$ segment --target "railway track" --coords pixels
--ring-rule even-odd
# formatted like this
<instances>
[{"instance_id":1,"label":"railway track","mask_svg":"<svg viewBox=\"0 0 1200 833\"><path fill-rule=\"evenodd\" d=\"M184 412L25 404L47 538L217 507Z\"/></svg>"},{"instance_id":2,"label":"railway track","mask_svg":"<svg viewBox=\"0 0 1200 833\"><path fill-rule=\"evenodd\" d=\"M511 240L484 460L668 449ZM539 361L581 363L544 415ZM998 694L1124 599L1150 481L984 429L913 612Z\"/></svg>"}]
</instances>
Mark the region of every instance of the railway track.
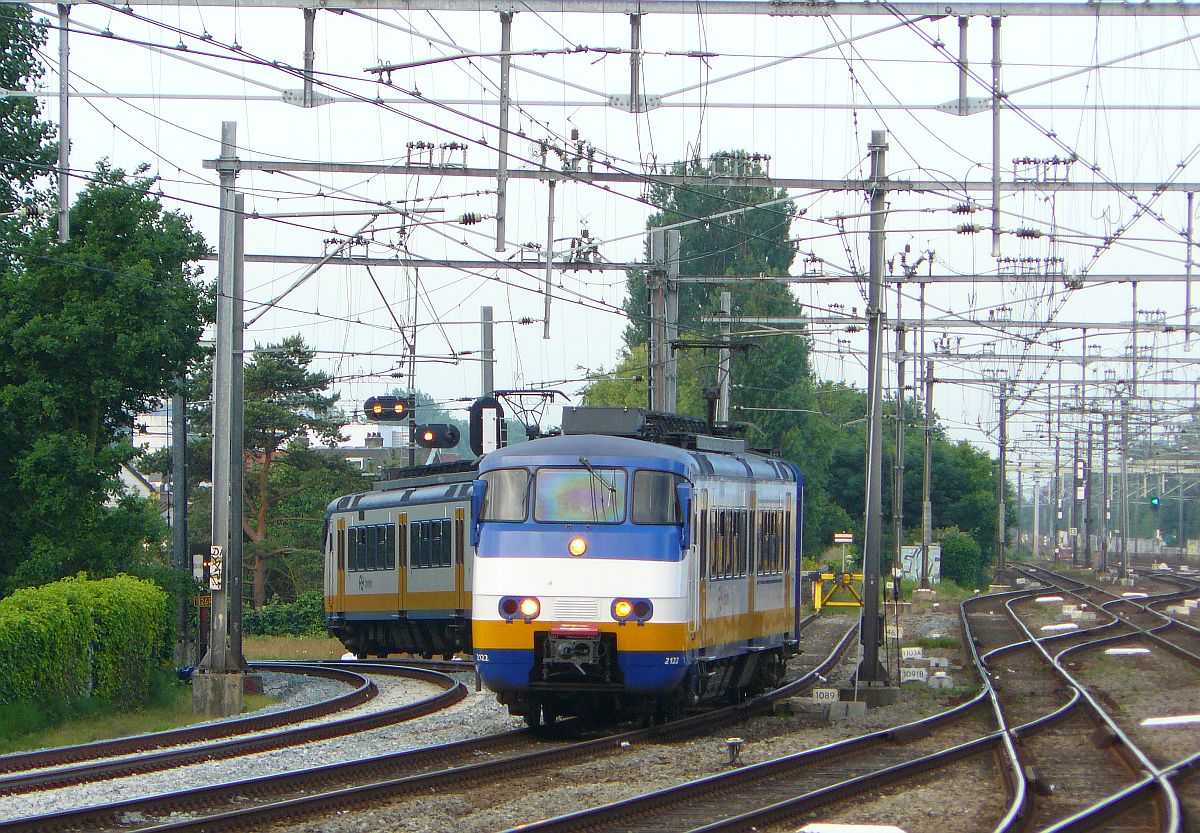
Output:
<instances>
[{"instance_id":1,"label":"railway track","mask_svg":"<svg viewBox=\"0 0 1200 833\"><path fill-rule=\"evenodd\" d=\"M1097 751L1104 759L1104 777L1096 780L1093 758L1080 759L1077 737L1094 735L1096 718L1089 713L1087 695L1058 674L1052 657L1013 612L1010 603L1034 595L1020 592L972 600L963 606L964 625L986 683L978 696L960 708L894 730L881 732L578 813L514 828L542 833L582 830L645 833L664 831L741 831L794 828L803 821L828 820L832 802L864 798L898 782L929 785L932 773L942 774L956 767L970 767L974 773L1006 773L1011 799L1009 805L977 823L980 830L1010 831L1047 828L1092 809L1137 784L1137 778L1110 751L1115 745L1107 736ZM1097 640L1107 642L1116 633L1138 632L1134 627L1111 616L1087 633L1052 636L1055 652L1082 649ZM1070 776L1089 787L1066 798L1052 787ZM1158 831L1157 818L1121 829ZM995 721L989 730L980 725L991 704ZM852 814L833 812L838 821L863 821ZM958 737L948 730L957 720Z\"/></svg>"},{"instance_id":2,"label":"railway track","mask_svg":"<svg viewBox=\"0 0 1200 833\"><path fill-rule=\"evenodd\" d=\"M464 684L438 672L395 665L373 666L360 662L354 671L342 668L287 663L261 667L338 680L357 685L352 692L318 703L263 715L147 735L8 756L2 759L8 774L0 776L0 795L10 795L156 771L222 757L236 757L341 736L410 720L454 704L468 695ZM234 734L260 732L323 716L358 705L375 696L376 684L363 675L367 671L431 683L443 690L410 704L363 715L275 732L229 737ZM196 742L221 737L228 739L209 743ZM86 762L63 766L62 762Z\"/></svg>"},{"instance_id":3,"label":"railway track","mask_svg":"<svg viewBox=\"0 0 1200 833\"><path fill-rule=\"evenodd\" d=\"M523 730L362 760L110 804L0 822L0 831L131 831L150 826L157 831L257 830L266 823L349 807L361 809L368 800L374 805L382 799L511 779L517 773L544 770L595 756L621 754L622 744L669 741L702 734L769 710L776 699L794 696L813 686L835 665L853 641L858 629L852 626L817 666L784 687L743 703L659 726L570 743L560 734ZM534 741L543 748L523 753ZM559 724L567 732L569 724Z\"/></svg>"}]
</instances>

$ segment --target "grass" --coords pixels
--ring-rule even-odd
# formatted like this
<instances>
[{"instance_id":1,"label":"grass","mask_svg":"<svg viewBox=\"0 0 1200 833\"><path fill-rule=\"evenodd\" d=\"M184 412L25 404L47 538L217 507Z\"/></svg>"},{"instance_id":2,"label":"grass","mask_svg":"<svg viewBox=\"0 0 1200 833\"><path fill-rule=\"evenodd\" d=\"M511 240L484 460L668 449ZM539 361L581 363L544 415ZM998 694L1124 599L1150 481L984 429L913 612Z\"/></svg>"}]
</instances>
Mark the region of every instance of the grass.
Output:
<instances>
[{"instance_id":1,"label":"grass","mask_svg":"<svg viewBox=\"0 0 1200 833\"><path fill-rule=\"evenodd\" d=\"M962 649L962 643L957 637L924 637L916 639L914 644L926 650L949 649Z\"/></svg>"},{"instance_id":2,"label":"grass","mask_svg":"<svg viewBox=\"0 0 1200 833\"><path fill-rule=\"evenodd\" d=\"M276 660L306 660L339 659L346 653L346 649L338 640L324 636L302 637L288 636L252 636L248 635L243 638L243 655L247 661Z\"/></svg>"},{"instance_id":3,"label":"grass","mask_svg":"<svg viewBox=\"0 0 1200 833\"><path fill-rule=\"evenodd\" d=\"M174 729L209 720L208 716L192 714L192 691L189 685L169 679L156 686L151 703L143 708L124 710L108 704L86 703L72 709L59 704L28 704L9 707L0 722L0 754L44 748L83 744L95 741ZM254 711L275 703L275 699L265 695L246 695L243 704L243 712Z\"/></svg>"}]
</instances>

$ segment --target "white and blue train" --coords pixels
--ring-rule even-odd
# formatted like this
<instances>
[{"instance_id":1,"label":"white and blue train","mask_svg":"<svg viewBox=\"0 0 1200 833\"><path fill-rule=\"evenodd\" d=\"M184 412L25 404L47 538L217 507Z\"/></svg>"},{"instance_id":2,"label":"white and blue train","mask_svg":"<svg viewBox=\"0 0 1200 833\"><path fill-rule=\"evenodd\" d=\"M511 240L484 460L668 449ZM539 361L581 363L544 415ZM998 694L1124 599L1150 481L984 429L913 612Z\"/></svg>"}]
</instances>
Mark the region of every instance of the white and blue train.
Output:
<instances>
[{"instance_id":1,"label":"white and blue train","mask_svg":"<svg viewBox=\"0 0 1200 833\"><path fill-rule=\"evenodd\" d=\"M567 408L561 435L512 446L483 457L474 486L472 536L475 552L472 607L472 642L481 679L513 713L532 725L570 715L599 719L627 713L661 721L702 700L738 697L779 683L798 642L803 479L796 466L773 456L747 451L744 441L663 429L638 410Z\"/></svg>"}]
</instances>

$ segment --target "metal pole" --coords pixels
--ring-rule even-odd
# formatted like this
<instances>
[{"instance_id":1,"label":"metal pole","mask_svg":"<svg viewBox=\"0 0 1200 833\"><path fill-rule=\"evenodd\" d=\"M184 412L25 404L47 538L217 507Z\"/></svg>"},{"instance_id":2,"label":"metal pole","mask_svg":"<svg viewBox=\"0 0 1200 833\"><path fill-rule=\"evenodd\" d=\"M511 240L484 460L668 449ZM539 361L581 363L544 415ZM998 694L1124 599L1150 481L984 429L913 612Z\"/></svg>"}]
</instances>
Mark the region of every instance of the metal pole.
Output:
<instances>
[{"instance_id":1,"label":"metal pole","mask_svg":"<svg viewBox=\"0 0 1200 833\"><path fill-rule=\"evenodd\" d=\"M481 380L481 396L491 396L495 389L494 382L494 336L493 307L484 305L481 309L481 341L482 345Z\"/></svg>"},{"instance_id":2,"label":"metal pole","mask_svg":"<svg viewBox=\"0 0 1200 833\"><path fill-rule=\"evenodd\" d=\"M247 669L242 652L242 619L243 533L244 498L243 483L245 467L244 438L244 194L234 194L235 227L234 248L233 312L230 421L230 479L229 542L226 563L229 592L229 627L230 641L228 662L230 669Z\"/></svg>"},{"instance_id":3,"label":"metal pole","mask_svg":"<svg viewBox=\"0 0 1200 833\"><path fill-rule=\"evenodd\" d=\"M1121 579L1127 579L1129 568L1129 554L1128 549L1129 507L1128 503L1129 491L1127 463L1128 463L1128 399L1123 397L1122 402L1121 427L1121 468L1120 472L1121 488L1121 504L1120 551L1121 559L1119 573Z\"/></svg>"},{"instance_id":4,"label":"metal pole","mask_svg":"<svg viewBox=\"0 0 1200 833\"><path fill-rule=\"evenodd\" d=\"M931 486L932 466L932 430L934 365L933 361L927 361L925 375L925 414L924 437L924 467L922 481L922 556L919 588L929 589L929 561L932 536Z\"/></svg>"},{"instance_id":5,"label":"metal pole","mask_svg":"<svg viewBox=\"0 0 1200 833\"><path fill-rule=\"evenodd\" d=\"M1055 441L1055 457L1053 483L1054 496L1053 507L1053 541L1051 557L1052 562L1057 559L1063 512L1062 487L1060 470L1061 466L1061 437L1056 432Z\"/></svg>"},{"instance_id":6,"label":"metal pole","mask_svg":"<svg viewBox=\"0 0 1200 833\"><path fill-rule=\"evenodd\" d=\"M1033 502L1031 555L1033 560L1039 560L1041 553L1040 541L1041 521L1041 482L1035 477L1033 485Z\"/></svg>"},{"instance_id":7,"label":"metal pole","mask_svg":"<svg viewBox=\"0 0 1200 833\"><path fill-rule=\"evenodd\" d=\"M863 657L858 673L859 681L869 683L888 683L888 673L878 658L881 639L880 583L882 445L882 426L883 290L886 194L885 154L888 147L884 130L873 130L869 148L871 156L870 278L868 300L868 435L867 448L863 599L862 629Z\"/></svg>"},{"instance_id":8,"label":"metal pole","mask_svg":"<svg viewBox=\"0 0 1200 833\"><path fill-rule=\"evenodd\" d=\"M630 113L637 113L642 112L640 91L641 85L640 77L642 56L641 51L641 26L642 22L640 14L631 14L629 18L631 27L631 40L630 63L631 76L630 87Z\"/></svg>"},{"instance_id":9,"label":"metal pole","mask_svg":"<svg viewBox=\"0 0 1200 833\"><path fill-rule=\"evenodd\" d=\"M997 482L996 556L996 572L1006 569L1006 556L1005 552L1006 532L1005 520L1006 506L1006 460L1007 438L1007 408L1006 389L1003 383L1000 387L999 400L999 452Z\"/></svg>"},{"instance_id":10,"label":"metal pole","mask_svg":"<svg viewBox=\"0 0 1200 833\"><path fill-rule=\"evenodd\" d=\"M968 31L969 17L958 17L959 33L959 78L958 101L958 112L961 117L967 115L967 93L968 71Z\"/></svg>"},{"instance_id":11,"label":"metal pole","mask_svg":"<svg viewBox=\"0 0 1200 833\"><path fill-rule=\"evenodd\" d=\"M1185 301L1184 320L1185 328L1184 332L1185 342L1190 341L1191 329L1191 300L1193 256L1193 212L1194 192L1188 192L1186 196L1187 211L1186 234L1186 242L1187 248L1185 262Z\"/></svg>"},{"instance_id":12,"label":"metal pole","mask_svg":"<svg viewBox=\"0 0 1200 833\"><path fill-rule=\"evenodd\" d=\"M315 20L316 10L307 8L302 10L304 19L304 62L303 85L303 107L310 108L314 106L313 85L313 75L315 63Z\"/></svg>"},{"instance_id":13,"label":"metal pole","mask_svg":"<svg viewBox=\"0 0 1200 833\"><path fill-rule=\"evenodd\" d=\"M1017 524L1015 545L1019 552L1021 546L1023 526L1024 503L1023 486L1023 471L1020 458L1018 457L1017 464L1018 468L1017 493Z\"/></svg>"},{"instance_id":14,"label":"metal pole","mask_svg":"<svg viewBox=\"0 0 1200 833\"><path fill-rule=\"evenodd\" d=\"M553 260L553 248L555 217L555 198L556 180L549 180L547 228L545 277L544 282L544 339L550 339L550 319L551 295Z\"/></svg>"},{"instance_id":15,"label":"metal pole","mask_svg":"<svg viewBox=\"0 0 1200 833\"><path fill-rule=\"evenodd\" d=\"M225 562L231 534L231 490L232 382L237 221L234 186L237 173L236 146L236 122L222 122L220 184L220 221L218 245L218 280L216 306L215 349L213 369L212 532L213 559L220 559L220 586L212 587L209 648L199 667L207 671L224 672L234 669L227 652L229 627L229 592L231 585Z\"/></svg>"},{"instance_id":16,"label":"metal pole","mask_svg":"<svg viewBox=\"0 0 1200 833\"><path fill-rule=\"evenodd\" d=\"M896 406L897 410L893 500L892 505L894 544L894 558L893 567L898 568L902 566L903 522L903 499L905 468L905 412L905 329L902 323L897 328L897 355L899 359L897 366ZM900 318L900 289L898 285L897 292L898 298L897 317Z\"/></svg>"},{"instance_id":17,"label":"metal pole","mask_svg":"<svg viewBox=\"0 0 1200 833\"><path fill-rule=\"evenodd\" d=\"M1082 489L1081 467L1082 461L1080 457L1079 434L1077 428L1074 433L1073 456L1073 485L1074 489L1071 519L1072 539L1072 565L1076 567L1079 563L1079 530L1081 517Z\"/></svg>"},{"instance_id":18,"label":"metal pole","mask_svg":"<svg viewBox=\"0 0 1200 833\"><path fill-rule=\"evenodd\" d=\"M1093 525L1092 474L1093 456L1094 423L1089 420L1088 425L1086 452L1086 469L1084 475L1083 493L1084 497L1084 553L1083 566L1090 569L1093 565L1092 560L1092 544L1091 540Z\"/></svg>"},{"instance_id":19,"label":"metal pole","mask_svg":"<svg viewBox=\"0 0 1200 833\"><path fill-rule=\"evenodd\" d=\"M648 330L648 367L650 378L650 411L665 411L665 325L666 317L665 278L666 242L664 229L652 229L650 233L650 258L653 264L646 274L646 282L650 308L650 318Z\"/></svg>"},{"instance_id":20,"label":"metal pole","mask_svg":"<svg viewBox=\"0 0 1200 833\"><path fill-rule=\"evenodd\" d=\"M190 583L192 568L188 547L187 524L187 507L188 485L187 478L187 427L185 391L185 378L179 377L176 382L170 405L172 448L171 493L171 518L173 565L182 578ZM184 649L183 664L190 664L188 653L191 593L181 598L177 614L178 638Z\"/></svg>"},{"instance_id":21,"label":"metal pole","mask_svg":"<svg viewBox=\"0 0 1200 833\"><path fill-rule=\"evenodd\" d=\"M678 364L674 347L679 335L679 291L681 232L677 229L671 229L666 232L666 273L664 283L665 302L664 351L664 388L663 410L669 413L676 413L678 405Z\"/></svg>"},{"instance_id":22,"label":"metal pole","mask_svg":"<svg viewBox=\"0 0 1200 833\"><path fill-rule=\"evenodd\" d=\"M495 252L503 252L506 247L506 215L508 168L508 153L510 104L511 30L513 18L513 12L500 12L501 30L500 85L497 179L496 228ZM490 395L490 389L483 394Z\"/></svg>"},{"instance_id":23,"label":"metal pole","mask_svg":"<svg viewBox=\"0 0 1200 833\"><path fill-rule=\"evenodd\" d=\"M58 4L59 48L58 54L59 68L59 104L57 193L58 229L58 243L67 243L70 237L69 196L69 166L70 144L69 119L69 33L68 29L70 4Z\"/></svg>"},{"instance_id":24,"label":"metal pole","mask_svg":"<svg viewBox=\"0 0 1200 833\"><path fill-rule=\"evenodd\" d=\"M730 421L731 399L731 351L728 345L731 335L731 294L726 291L721 293L720 299L721 313L723 320L721 326L723 346L719 349L718 360L718 397L716 419L717 423L726 424Z\"/></svg>"},{"instance_id":25,"label":"metal pole","mask_svg":"<svg viewBox=\"0 0 1200 833\"><path fill-rule=\"evenodd\" d=\"M1002 96L1000 86L1001 52L1001 19L995 16L991 20L993 40L992 77L992 167L992 257L1000 257L1000 178L1001 174L1000 161L1000 101Z\"/></svg>"},{"instance_id":26,"label":"metal pole","mask_svg":"<svg viewBox=\"0 0 1200 833\"><path fill-rule=\"evenodd\" d=\"M1111 524L1111 487L1109 471L1109 416L1105 412L1102 416L1102 500L1103 510L1101 518L1100 572L1107 574L1109 567L1108 563L1110 530Z\"/></svg>"}]
</instances>

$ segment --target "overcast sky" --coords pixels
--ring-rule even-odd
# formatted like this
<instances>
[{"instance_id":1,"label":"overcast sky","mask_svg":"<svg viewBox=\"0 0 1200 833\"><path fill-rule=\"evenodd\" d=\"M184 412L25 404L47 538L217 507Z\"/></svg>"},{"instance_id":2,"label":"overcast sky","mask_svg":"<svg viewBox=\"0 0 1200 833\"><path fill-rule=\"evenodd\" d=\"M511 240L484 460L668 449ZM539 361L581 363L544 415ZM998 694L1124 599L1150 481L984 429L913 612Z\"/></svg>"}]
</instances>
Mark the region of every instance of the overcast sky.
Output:
<instances>
[{"instance_id":1,"label":"overcast sky","mask_svg":"<svg viewBox=\"0 0 1200 833\"><path fill-rule=\"evenodd\" d=\"M534 141L562 142L574 130L596 149L597 170L642 171L645 166L738 148L769 155L773 176L834 179L866 177L870 131L888 130L888 175L901 180L989 180L992 166L991 113L960 117L933 108L958 97L958 20L905 22L893 17L811 18L646 15L642 36L645 90L663 105L637 116L606 105L607 95L629 93L629 56L596 50L631 43L627 16L520 12L513 25L513 49L560 51L514 58L512 128L528 137L510 143L514 169L535 164ZM221 121L236 121L240 157L345 162L405 162L410 142L465 143L467 165L495 165L498 65L486 57L394 71L388 87L365 67L499 49L500 17L494 13L317 13L318 91L342 100L308 111L279 100L301 82L273 63L303 65L301 11L139 6L134 16L86 4L72 7L71 85L86 96L71 101L72 167L82 175L104 156L127 168L146 161L161 178L165 203L187 212L214 246L217 240L216 177L201 164L217 155ZM1002 179L1013 181L1013 159L1080 156L1072 166L1048 166L1075 181L1198 181L1195 83L1200 66L1190 21L1173 18L1120 19L1020 18L1002 23L1003 89L1013 91L1001 128ZM622 272L557 274L548 340L543 338L540 266L521 271L420 269L419 354L441 357L479 349L479 306L495 307L499 388L555 382L574 397L585 370L612 366L621 343ZM510 181L507 248L495 253L493 220L468 227L454 221L466 212L494 215L494 181L448 177L247 174L237 179L252 212L366 211L383 203L428 211L408 218L384 213L369 226L372 245L353 254L519 260L521 244L546 240L547 186L537 181ZM972 193L975 214L954 213L968 199L962 193L889 195L888 253L935 251L934 274L978 274L980 282L929 286L929 317L1091 322L1131 320L1129 284L1066 291L1061 281L997 284L990 232L991 193ZM1184 194L1049 193L1033 185L1002 200L1002 258L1059 259L1067 272L1183 274L1186 204ZM249 329L247 343L267 343L299 331L320 353L319 367L335 374L347 406L390 388L404 347L391 315L408 322L413 309L411 269L328 266ZM953 351L969 356L996 351L996 359L939 363L938 374L957 380L935 391L936 407L954 434L995 450L995 383L969 383L984 376L1032 379L1016 396L1044 397L1059 367L1003 357L1045 351L1058 339L1064 353L1080 354L1082 331L1033 331L1039 346L1007 337L1001 328L931 327L927 344L948 334ZM556 249L586 226L611 262L641 258L647 207L638 184L601 188L572 182L556 188ZM821 257L830 276L867 271L867 197L862 191L795 191L797 249ZM369 214L249 220L247 253L317 255L367 222ZM821 377L863 385L864 331L815 326L815 366ZM479 393L477 361L419 363L416 385L442 401ZM865 287L851 282L797 287L797 297L815 316L864 308ZM247 265L247 317L291 283L304 266ZM970 97L989 95L992 30L987 18L972 18L969 29ZM1184 285L1143 283L1137 305L1183 323ZM1011 427L1019 447L1032 449L1047 406L1028 400ZM1141 335L1150 355L1190 358L1181 335ZM1091 331L1087 344L1100 355L1123 359L1130 337ZM50 31L45 85L56 89L57 31ZM1089 379L1128 375L1121 362L1088 366ZM1163 408L1193 387L1157 387ZM1169 366L1175 379L1197 379L1193 363ZM918 315L915 285L902 303L905 318ZM1064 368L1065 388L1079 382L1080 366ZM1144 386L1168 368L1143 368ZM44 113L56 120L58 101L50 98ZM965 223L983 227L978 235L957 232Z\"/></svg>"}]
</instances>

